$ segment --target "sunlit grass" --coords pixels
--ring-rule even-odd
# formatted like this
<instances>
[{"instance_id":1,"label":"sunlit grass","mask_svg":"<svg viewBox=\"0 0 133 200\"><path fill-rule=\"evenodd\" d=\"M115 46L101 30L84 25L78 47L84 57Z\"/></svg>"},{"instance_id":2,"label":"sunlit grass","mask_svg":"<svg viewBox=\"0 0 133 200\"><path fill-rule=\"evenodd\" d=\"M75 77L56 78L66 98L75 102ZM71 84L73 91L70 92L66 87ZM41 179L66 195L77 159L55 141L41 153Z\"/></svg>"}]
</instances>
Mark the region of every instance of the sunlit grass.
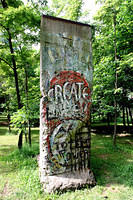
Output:
<instances>
[{"instance_id":1,"label":"sunlit grass","mask_svg":"<svg viewBox=\"0 0 133 200\"><path fill-rule=\"evenodd\" d=\"M17 149L17 145L18 135L12 134L11 135L7 133L8 129L5 127L1 127L0 130L0 200L58 200L101 200L105 199L114 200L132 200L133 194L133 139L129 134L124 136L125 135L117 137L117 148L114 148L112 144L112 135L92 134L91 155L91 168L95 175L97 183L95 187L91 188L87 188L79 190L73 191L69 191L62 193L45 194L42 189L39 179L39 172L37 160L37 156L39 153L39 128L32 128L32 145L31 149L28 145L24 144L24 147L21 151Z\"/></svg>"}]
</instances>

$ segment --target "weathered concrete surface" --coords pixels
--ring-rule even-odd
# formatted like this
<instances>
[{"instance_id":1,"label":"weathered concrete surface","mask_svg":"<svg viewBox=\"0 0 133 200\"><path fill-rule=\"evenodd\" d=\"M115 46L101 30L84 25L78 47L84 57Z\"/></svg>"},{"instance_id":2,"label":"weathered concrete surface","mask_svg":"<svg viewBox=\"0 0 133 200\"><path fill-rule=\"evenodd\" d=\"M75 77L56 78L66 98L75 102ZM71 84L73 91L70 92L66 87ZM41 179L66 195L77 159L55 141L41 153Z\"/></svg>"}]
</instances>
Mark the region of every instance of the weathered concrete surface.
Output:
<instances>
[{"instance_id":1,"label":"weathered concrete surface","mask_svg":"<svg viewBox=\"0 0 133 200\"><path fill-rule=\"evenodd\" d=\"M39 163L40 167L40 179L44 186L44 190L48 192L70 188L77 188L87 184L94 185L95 181L93 174L90 169L90 132L89 123L91 99L92 81L92 60L91 37L91 30L90 26L56 18L45 16L43 15L41 25L41 79L40 84L42 96L40 106L40 159Z\"/></svg>"},{"instance_id":2,"label":"weathered concrete surface","mask_svg":"<svg viewBox=\"0 0 133 200\"><path fill-rule=\"evenodd\" d=\"M69 189L77 189L87 185L93 185L95 184L94 177L93 173L89 170L87 169L85 169L81 171L75 171L72 173L64 173L60 175L45 176L42 182L48 184L44 184L44 191L51 192L56 190L61 191L63 191Z\"/></svg>"}]
</instances>

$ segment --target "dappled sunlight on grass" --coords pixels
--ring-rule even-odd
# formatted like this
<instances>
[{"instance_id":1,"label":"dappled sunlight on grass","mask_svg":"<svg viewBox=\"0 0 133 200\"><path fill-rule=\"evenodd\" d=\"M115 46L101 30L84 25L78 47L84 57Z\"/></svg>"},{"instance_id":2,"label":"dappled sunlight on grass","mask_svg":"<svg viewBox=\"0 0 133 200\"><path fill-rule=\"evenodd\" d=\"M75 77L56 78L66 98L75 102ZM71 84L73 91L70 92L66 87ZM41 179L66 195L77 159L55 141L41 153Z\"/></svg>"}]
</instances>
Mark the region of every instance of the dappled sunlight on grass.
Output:
<instances>
[{"instance_id":1,"label":"dappled sunlight on grass","mask_svg":"<svg viewBox=\"0 0 133 200\"><path fill-rule=\"evenodd\" d=\"M14 135L7 135L9 136L5 135L7 136L2 135L1 137L0 135L0 156L4 156L7 155L16 149L17 145L18 136Z\"/></svg>"},{"instance_id":2,"label":"dappled sunlight on grass","mask_svg":"<svg viewBox=\"0 0 133 200\"><path fill-rule=\"evenodd\" d=\"M114 200L132 200L133 192L133 158L132 137L128 135L117 137L117 148L114 148L112 142L112 136L110 135L97 134L93 133L92 135L91 150L91 168L95 175L97 183L96 187L90 188L86 188L78 190L72 191L71 190L63 193L44 194L39 179L39 171L37 161L37 156L39 153L39 128L32 128L31 137L32 135L32 147L30 148L28 144L24 144L24 146L20 152L17 148L17 144L18 136L14 135L5 134L7 130L7 127L2 127L2 134L0 134L0 199L5 200L46 200L70 200L101 200L105 199Z\"/></svg>"},{"instance_id":3,"label":"dappled sunlight on grass","mask_svg":"<svg viewBox=\"0 0 133 200\"><path fill-rule=\"evenodd\" d=\"M0 149L0 156L4 156L7 155L16 149L16 145L10 145L12 144L8 145L0 145L1 146Z\"/></svg>"}]
</instances>

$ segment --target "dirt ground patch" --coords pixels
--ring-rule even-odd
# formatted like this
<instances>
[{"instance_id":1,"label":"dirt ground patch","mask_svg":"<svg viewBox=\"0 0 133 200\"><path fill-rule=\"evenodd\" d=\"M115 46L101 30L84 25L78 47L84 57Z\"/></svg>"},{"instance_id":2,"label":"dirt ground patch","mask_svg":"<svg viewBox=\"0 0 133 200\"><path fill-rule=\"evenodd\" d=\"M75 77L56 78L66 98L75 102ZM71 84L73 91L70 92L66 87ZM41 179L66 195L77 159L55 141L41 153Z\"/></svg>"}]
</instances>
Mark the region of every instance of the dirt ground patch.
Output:
<instances>
[{"instance_id":1,"label":"dirt ground patch","mask_svg":"<svg viewBox=\"0 0 133 200\"><path fill-rule=\"evenodd\" d=\"M0 200L5 199L5 197L8 197L11 193L11 189L10 189L8 181L4 184L3 190L0 192Z\"/></svg>"}]
</instances>

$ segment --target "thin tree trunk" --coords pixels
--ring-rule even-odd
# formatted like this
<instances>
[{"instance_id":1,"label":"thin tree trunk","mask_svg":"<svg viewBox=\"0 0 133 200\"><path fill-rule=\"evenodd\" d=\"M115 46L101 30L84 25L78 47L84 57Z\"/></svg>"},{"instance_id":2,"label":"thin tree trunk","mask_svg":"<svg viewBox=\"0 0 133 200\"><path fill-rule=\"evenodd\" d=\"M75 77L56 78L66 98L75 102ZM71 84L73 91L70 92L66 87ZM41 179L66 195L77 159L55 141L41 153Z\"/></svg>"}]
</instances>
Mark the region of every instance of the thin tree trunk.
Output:
<instances>
[{"instance_id":1,"label":"thin tree trunk","mask_svg":"<svg viewBox=\"0 0 133 200\"><path fill-rule=\"evenodd\" d=\"M25 68L25 88L26 100L26 105L27 103L26 107L28 107L25 109L29 110L29 106L28 93L28 75L26 67ZM29 144L31 147L31 130L30 123L30 119L28 119L27 126L28 124L28 138ZM29 118L29 115L28 117Z\"/></svg>"},{"instance_id":2,"label":"thin tree trunk","mask_svg":"<svg viewBox=\"0 0 133 200\"><path fill-rule=\"evenodd\" d=\"M15 85L16 89L17 99L18 109L21 109L22 107L20 95L18 80L18 76L16 64L16 60L15 59L13 46L12 42L12 38L11 33L9 27L5 27L5 28L7 31L8 35L9 47L11 55L12 66L13 66L12 68L14 73ZM21 149L22 147L23 132L22 130L19 136L18 144L18 148ZM8 4L7 4L6 0L1 0L2 7L5 9L7 9L8 8Z\"/></svg>"},{"instance_id":3,"label":"thin tree trunk","mask_svg":"<svg viewBox=\"0 0 133 200\"><path fill-rule=\"evenodd\" d=\"M12 65L14 67L12 67L14 74L15 84L17 97L18 109L20 109L22 107L20 98L20 94L18 80L18 76L17 72L16 61L15 59L13 46L12 42L12 38L11 33L9 27L4 27L6 30L8 34L9 47L11 55ZM9 8L8 7L8 5L6 1L7 0L1 0L2 7L5 9Z\"/></svg>"},{"instance_id":4,"label":"thin tree trunk","mask_svg":"<svg viewBox=\"0 0 133 200\"><path fill-rule=\"evenodd\" d=\"M26 126L26 122L24 125L25 127L24 126L25 129L24 131L25 137L26 144L28 142L27 135Z\"/></svg>"},{"instance_id":5,"label":"thin tree trunk","mask_svg":"<svg viewBox=\"0 0 133 200\"><path fill-rule=\"evenodd\" d=\"M16 91L17 97L18 109L21 109L22 107L20 96L19 86L18 81L18 75L17 71L15 58L14 56L14 52L12 44L11 35L9 31L8 30L9 36L9 41L10 51L12 55L12 57L11 55L13 67L15 82ZM23 132L22 130L19 136L18 144L18 148L20 149L22 148L23 140Z\"/></svg>"},{"instance_id":6,"label":"thin tree trunk","mask_svg":"<svg viewBox=\"0 0 133 200\"><path fill-rule=\"evenodd\" d=\"M9 133L11 133L11 132L10 119L10 113L8 111L7 117L8 121L8 125Z\"/></svg>"},{"instance_id":7,"label":"thin tree trunk","mask_svg":"<svg viewBox=\"0 0 133 200\"><path fill-rule=\"evenodd\" d=\"M115 91L117 88L118 82L117 67L117 62L116 64L117 60L117 53L116 38L116 11L114 11L113 23L114 29L114 56L115 60L114 58L115 62ZM115 93L114 100L114 112L115 110L114 119L114 126L113 141L113 145L116 146L116 142L117 128L117 104L116 95Z\"/></svg>"},{"instance_id":8,"label":"thin tree trunk","mask_svg":"<svg viewBox=\"0 0 133 200\"><path fill-rule=\"evenodd\" d=\"M22 147L23 137L23 133L22 129L19 135L18 146L19 149L23 148Z\"/></svg>"},{"instance_id":9,"label":"thin tree trunk","mask_svg":"<svg viewBox=\"0 0 133 200\"><path fill-rule=\"evenodd\" d=\"M128 131L130 134L130 128L129 119L128 108L126 106L126 115L127 119Z\"/></svg>"},{"instance_id":10,"label":"thin tree trunk","mask_svg":"<svg viewBox=\"0 0 133 200\"><path fill-rule=\"evenodd\" d=\"M2 3L3 8L8 8L8 6L6 2L6 0L1 0L1 5Z\"/></svg>"},{"instance_id":11,"label":"thin tree trunk","mask_svg":"<svg viewBox=\"0 0 133 200\"><path fill-rule=\"evenodd\" d=\"M132 127L133 125L133 120L132 113L130 107L127 109L129 109L129 113L131 121Z\"/></svg>"},{"instance_id":12,"label":"thin tree trunk","mask_svg":"<svg viewBox=\"0 0 133 200\"><path fill-rule=\"evenodd\" d=\"M126 127L125 118L125 108L123 104L122 108L123 112L123 126Z\"/></svg>"},{"instance_id":13,"label":"thin tree trunk","mask_svg":"<svg viewBox=\"0 0 133 200\"><path fill-rule=\"evenodd\" d=\"M9 47L11 55L12 65L14 67L12 67L14 74L15 83L17 98L18 108L19 110L22 106L21 103L20 94L18 80L18 75L17 70L16 63L14 55L14 51L12 43L12 38L11 33L9 27L5 27L6 30L8 34ZM6 1L7 0L1 0L2 7L6 9L7 7L8 9L8 5Z\"/></svg>"},{"instance_id":14,"label":"thin tree trunk","mask_svg":"<svg viewBox=\"0 0 133 200\"><path fill-rule=\"evenodd\" d=\"M28 136L29 144L31 147L31 133L30 120L28 120Z\"/></svg>"},{"instance_id":15,"label":"thin tree trunk","mask_svg":"<svg viewBox=\"0 0 133 200\"><path fill-rule=\"evenodd\" d=\"M9 96L10 95L6 96L5 100L6 99L7 114L8 124L9 134L11 132L10 119L11 118L10 115L9 100Z\"/></svg>"},{"instance_id":16,"label":"thin tree trunk","mask_svg":"<svg viewBox=\"0 0 133 200\"><path fill-rule=\"evenodd\" d=\"M114 118L114 127L113 140L113 145L116 146L116 142L117 130L117 103L115 98L114 103L114 107L115 111Z\"/></svg>"},{"instance_id":17,"label":"thin tree trunk","mask_svg":"<svg viewBox=\"0 0 133 200\"><path fill-rule=\"evenodd\" d=\"M20 94L18 80L18 75L17 70L16 63L14 55L14 52L12 44L11 34L9 30L8 31L9 38L8 41L9 39L9 44L11 55L13 67L14 76L15 82L16 91L17 97L18 109L22 108L21 99L20 98Z\"/></svg>"}]
</instances>

